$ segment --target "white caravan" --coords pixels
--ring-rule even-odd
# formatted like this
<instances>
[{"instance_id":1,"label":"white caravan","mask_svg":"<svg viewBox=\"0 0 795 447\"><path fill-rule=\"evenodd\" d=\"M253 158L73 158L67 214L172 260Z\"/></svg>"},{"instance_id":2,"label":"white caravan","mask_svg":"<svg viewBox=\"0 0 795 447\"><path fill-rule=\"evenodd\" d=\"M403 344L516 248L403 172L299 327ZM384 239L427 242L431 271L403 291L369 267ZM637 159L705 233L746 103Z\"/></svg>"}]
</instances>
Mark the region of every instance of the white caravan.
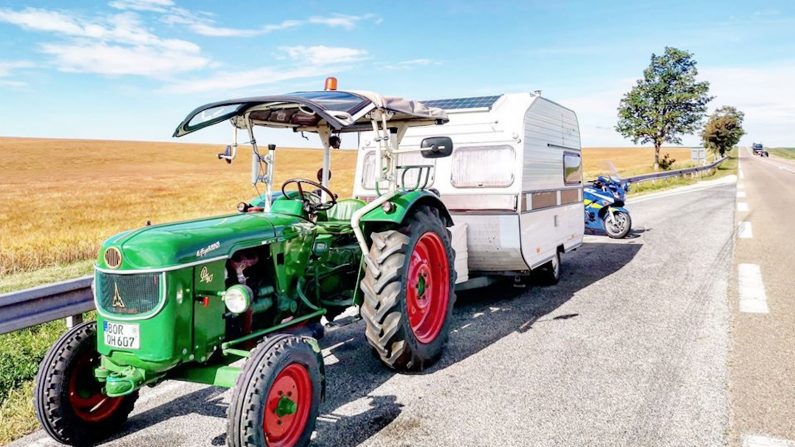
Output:
<instances>
[{"instance_id":1,"label":"white caravan","mask_svg":"<svg viewBox=\"0 0 795 447\"><path fill-rule=\"evenodd\" d=\"M519 282L532 271L541 268L547 271L545 276L556 282L560 274L560 254L579 248L583 241L584 219L582 188L582 161L578 121L575 112L536 94L520 93L495 96L422 101L426 106L443 108L451 120L443 126L414 127L407 130L400 147L404 149L419 149L424 137L449 136L453 143L453 155L443 158L425 158L418 152L400 154L396 164L405 167L432 166L432 169L406 169L402 180L406 187L412 187L418 183L438 192L454 220L453 245L456 252L459 289L484 285L496 276L513 275ZM376 146L372 133L361 133L354 189L354 196L368 200L378 195L375 186Z\"/></svg>"}]
</instances>

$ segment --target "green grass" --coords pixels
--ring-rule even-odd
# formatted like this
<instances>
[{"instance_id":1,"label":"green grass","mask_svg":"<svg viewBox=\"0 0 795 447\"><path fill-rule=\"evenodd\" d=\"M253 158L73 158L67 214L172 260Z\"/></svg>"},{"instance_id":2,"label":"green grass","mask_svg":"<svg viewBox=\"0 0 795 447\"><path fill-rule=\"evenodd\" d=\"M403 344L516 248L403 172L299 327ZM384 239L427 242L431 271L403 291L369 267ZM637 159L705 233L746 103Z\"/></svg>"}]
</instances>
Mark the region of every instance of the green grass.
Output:
<instances>
[{"instance_id":1,"label":"green grass","mask_svg":"<svg viewBox=\"0 0 795 447\"><path fill-rule=\"evenodd\" d=\"M772 148L768 150L769 154L783 158L790 159L795 159L795 148Z\"/></svg>"},{"instance_id":2,"label":"green grass","mask_svg":"<svg viewBox=\"0 0 795 447\"><path fill-rule=\"evenodd\" d=\"M728 152L728 158L710 175L706 175L699 177L676 177L644 182L633 185L630 194L634 196L681 186L691 185L704 180L711 180L723 177L729 175L736 174L738 162L738 153L736 148Z\"/></svg>"},{"instance_id":3,"label":"green grass","mask_svg":"<svg viewBox=\"0 0 795 447\"><path fill-rule=\"evenodd\" d=\"M34 271L18 273L0 276L0 293L5 293L20 290L37 286L79 277L92 274L93 270L94 260L87 260L70 264L53 266L40 269Z\"/></svg>"},{"instance_id":4,"label":"green grass","mask_svg":"<svg viewBox=\"0 0 795 447\"><path fill-rule=\"evenodd\" d=\"M38 428L32 404L34 378L40 362L49 348L66 329L64 321L60 320L6 334L0 335L0 422L0 445L4 445ZM54 266L35 271L1 276L0 281L0 294L87 275L91 273L94 261L83 261L74 264ZM93 312L84 317L93 319Z\"/></svg>"},{"instance_id":5,"label":"green grass","mask_svg":"<svg viewBox=\"0 0 795 447\"><path fill-rule=\"evenodd\" d=\"M0 335L0 377L0 418L3 422L0 426L0 445L4 445L12 440L35 430L38 426L33 410L32 403L33 380L40 362L49 348L66 329L63 319L7 334Z\"/></svg>"}]
</instances>

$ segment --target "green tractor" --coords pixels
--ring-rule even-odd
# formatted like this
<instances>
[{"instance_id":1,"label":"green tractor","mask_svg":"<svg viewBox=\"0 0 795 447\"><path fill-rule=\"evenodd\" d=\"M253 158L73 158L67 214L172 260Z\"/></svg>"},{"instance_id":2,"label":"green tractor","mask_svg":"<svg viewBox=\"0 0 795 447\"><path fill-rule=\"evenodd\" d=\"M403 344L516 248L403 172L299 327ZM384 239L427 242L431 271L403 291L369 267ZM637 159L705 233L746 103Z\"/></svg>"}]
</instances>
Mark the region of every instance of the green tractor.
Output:
<instances>
[{"instance_id":1,"label":"green tractor","mask_svg":"<svg viewBox=\"0 0 795 447\"><path fill-rule=\"evenodd\" d=\"M127 419L143 386L153 386L170 379L234 388L228 412L227 441L230 446L286 446L308 444L325 390L324 366L317 340L322 334L321 316L329 320L352 306L358 306L366 327L366 338L381 361L395 370L419 370L439 359L446 341L455 295L454 254L448 229L453 220L435 192L426 189L429 165L398 166L398 154L420 151L425 159L449 156L453 142L445 136L426 138L419 147L399 148L408 127L444 124L448 119L444 111L412 101L364 92L348 92L329 89L215 102L195 109L175 130L175 138L224 121L232 123L234 140L218 158L230 163L238 156L238 131L244 131L252 151L252 183L259 193L256 200L239 204L235 214L139 228L115 235L102 244L96 261L94 288L97 320L74 326L57 341L40 364L34 397L36 414L45 431L59 442L74 445L91 444L118 431ZM377 196L374 200L340 199L328 188L331 150L341 145L341 133L371 131L377 141ZM325 154L319 180L290 179L273 192L276 145L262 151L253 134L257 125L318 134ZM406 171L414 171L416 183L405 185Z\"/></svg>"}]
</instances>

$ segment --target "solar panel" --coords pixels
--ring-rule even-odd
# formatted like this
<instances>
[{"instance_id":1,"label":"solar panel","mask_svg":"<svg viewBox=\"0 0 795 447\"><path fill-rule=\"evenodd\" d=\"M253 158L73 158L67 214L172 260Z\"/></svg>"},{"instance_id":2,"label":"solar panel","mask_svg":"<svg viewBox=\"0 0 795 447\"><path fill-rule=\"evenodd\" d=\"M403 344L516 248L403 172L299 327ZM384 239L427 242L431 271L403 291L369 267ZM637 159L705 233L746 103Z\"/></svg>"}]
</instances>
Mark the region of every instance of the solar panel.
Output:
<instances>
[{"instance_id":1,"label":"solar panel","mask_svg":"<svg viewBox=\"0 0 795 447\"><path fill-rule=\"evenodd\" d=\"M491 108L496 101L502 96L500 95L496 96L485 96L477 97L455 98L420 101L428 107L435 107L449 110L458 109L483 108Z\"/></svg>"}]
</instances>

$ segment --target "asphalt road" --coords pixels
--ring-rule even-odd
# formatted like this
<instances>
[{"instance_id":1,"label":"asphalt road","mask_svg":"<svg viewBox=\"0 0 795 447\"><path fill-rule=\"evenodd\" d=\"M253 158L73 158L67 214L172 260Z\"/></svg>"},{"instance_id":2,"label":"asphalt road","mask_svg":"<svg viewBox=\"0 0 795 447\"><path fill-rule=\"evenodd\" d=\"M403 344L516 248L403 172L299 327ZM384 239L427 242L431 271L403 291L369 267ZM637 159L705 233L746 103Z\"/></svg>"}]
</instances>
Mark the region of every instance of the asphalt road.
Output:
<instances>
[{"instance_id":1,"label":"asphalt road","mask_svg":"<svg viewBox=\"0 0 795 447\"><path fill-rule=\"evenodd\" d=\"M492 287L458 297L449 345L440 363L419 374L399 374L385 369L371 354L361 322L329 331L323 341L329 385L313 443L320 446L719 446L729 443L730 398L728 391L730 303L727 297L733 262L736 193L734 183L720 182L712 187L630 202L635 229L628 240L614 241L602 236L587 236L585 246L563 258L564 275L559 285L514 292ZM169 382L143 393L125 431L106 444L113 446L182 446L223 445L229 392L211 387ZM52 445L41 431L20 440L16 445Z\"/></svg>"},{"instance_id":2,"label":"asphalt road","mask_svg":"<svg viewBox=\"0 0 795 447\"><path fill-rule=\"evenodd\" d=\"M750 447L763 446L795 446L795 442L785 443L786 439L795 440L795 292L795 246L792 242L793 224L795 205L795 163L771 158L761 158L741 150L741 174L738 184L737 210L736 221L741 230L736 245L730 292L732 307L732 333L730 362L731 428L732 444ZM773 439L774 444L763 444L762 439Z\"/></svg>"}]
</instances>

